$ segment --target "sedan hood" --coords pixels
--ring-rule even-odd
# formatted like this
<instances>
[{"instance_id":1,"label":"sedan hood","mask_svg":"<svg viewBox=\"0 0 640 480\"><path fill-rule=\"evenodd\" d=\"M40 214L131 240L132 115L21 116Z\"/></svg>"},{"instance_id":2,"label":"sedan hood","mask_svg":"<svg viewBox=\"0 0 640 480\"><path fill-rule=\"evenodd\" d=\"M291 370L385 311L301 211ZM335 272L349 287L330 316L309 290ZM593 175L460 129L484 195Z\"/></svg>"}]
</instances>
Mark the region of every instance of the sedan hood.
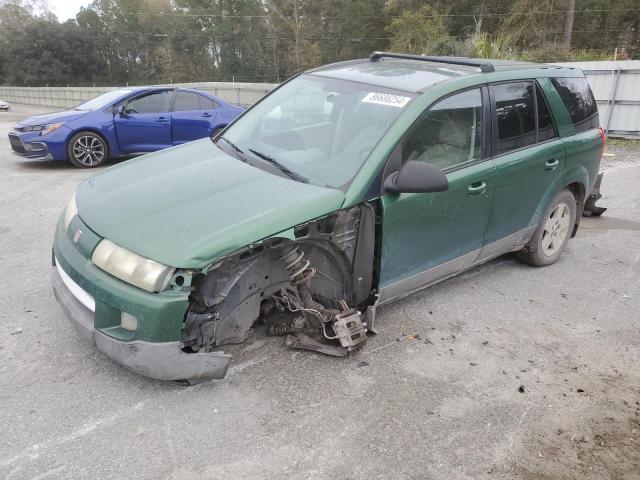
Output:
<instances>
[{"instance_id":1,"label":"sedan hood","mask_svg":"<svg viewBox=\"0 0 640 480\"><path fill-rule=\"evenodd\" d=\"M344 201L344 194L337 190L305 184L272 174L242 162L226 154L208 138L134 159L114 167L83 182L76 195L79 215L86 224L99 235L133 252L169 266L185 268L203 268L212 261L251 243L268 237L296 225L339 209Z\"/></svg>"},{"instance_id":2,"label":"sedan hood","mask_svg":"<svg viewBox=\"0 0 640 480\"><path fill-rule=\"evenodd\" d=\"M88 111L72 110L55 112L29 117L19 122L16 126L19 127L39 125L75 120L89 113Z\"/></svg>"}]
</instances>

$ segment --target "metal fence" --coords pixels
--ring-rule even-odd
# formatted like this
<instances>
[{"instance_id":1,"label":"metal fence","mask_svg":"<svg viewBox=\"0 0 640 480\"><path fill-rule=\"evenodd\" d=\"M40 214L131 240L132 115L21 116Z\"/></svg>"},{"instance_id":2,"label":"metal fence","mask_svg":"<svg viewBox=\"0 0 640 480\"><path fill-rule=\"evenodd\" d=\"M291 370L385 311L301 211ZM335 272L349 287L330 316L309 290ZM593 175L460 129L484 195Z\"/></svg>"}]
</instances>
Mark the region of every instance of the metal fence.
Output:
<instances>
[{"instance_id":1,"label":"metal fence","mask_svg":"<svg viewBox=\"0 0 640 480\"><path fill-rule=\"evenodd\" d=\"M627 136L640 138L640 59L627 61L605 61L557 63L559 64L583 69L594 93L598 106L601 125L613 136ZM116 87L0 87L0 98L9 102L56 107L71 107ZM232 103L245 107L251 105L278 85L276 84L262 83L205 82L197 83L174 84L173 86L182 86L201 89Z\"/></svg>"},{"instance_id":2,"label":"metal fence","mask_svg":"<svg viewBox=\"0 0 640 480\"><path fill-rule=\"evenodd\" d=\"M584 72L590 84L598 105L601 126L612 136L624 136L640 138L640 60L628 60L624 61L598 61L557 63L563 65L581 68Z\"/></svg>"},{"instance_id":3,"label":"metal fence","mask_svg":"<svg viewBox=\"0 0 640 480\"><path fill-rule=\"evenodd\" d=\"M117 87L8 87L0 86L0 99L13 103L18 103L62 108L67 107L72 107ZM210 82L173 84L173 88L178 86L201 89L233 104L246 107L251 105L257 101L263 96L277 86L278 84L260 83Z\"/></svg>"}]
</instances>

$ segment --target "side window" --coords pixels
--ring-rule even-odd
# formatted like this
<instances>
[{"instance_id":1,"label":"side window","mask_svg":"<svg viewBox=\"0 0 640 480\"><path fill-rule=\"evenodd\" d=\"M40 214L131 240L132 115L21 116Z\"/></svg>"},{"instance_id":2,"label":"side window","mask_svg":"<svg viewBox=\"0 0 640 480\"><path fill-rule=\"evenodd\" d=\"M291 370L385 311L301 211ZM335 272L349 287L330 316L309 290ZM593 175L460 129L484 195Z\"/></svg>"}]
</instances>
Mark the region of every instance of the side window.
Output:
<instances>
[{"instance_id":1,"label":"side window","mask_svg":"<svg viewBox=\"0 0 640 480\"><path fill-rule=\"evenodd\" d=\"M473 89L450 96L436 103L427 111L410 132L403 142L403 162L410 160L424 161L445 170L482 159L483 120L482 96L480 89Z\"/></svg>"},{"instance_id":2,"label":"side window","mask_svg":"<svg viewBox=\"0 0 640 480\"><path fill-rule=\"evenodd\" d=\"M176 93L176 97L173 110L176 111L181 111L200 110L200 106L199 99L200 95L190 92L178 91Z\"/></svg>"},{"instance_id":3,"label":"side window","mask_svg":"<svg viewBox=\"0 0 640 480\"><path fill-rule=\"evenodd\" d=\"M141 114L146 113L164 113L169 111L169 92L165 91L155 92L133 99L126 104L126 111L133 114L137 113Z\"/></svg>"},{"instance_id":4,"label":"side window","mask_svg":"<svg viewBox=\"0 0 640 480\"><path fill-rule=\"evenodd\" d=\"M218 108L218 104L214 101L202 95L198 95L199 99L200 109L203 110L210 110Z\"/></svg>"},{"instance_id":5,"label":"side window","mask_svg":"<svg viewBox=\"0 0 640 480\"><path fill-rule=\"evenodd\" d=\"M536 126L535 105L533 85L531 82L517 82L494 85L491 88L495 100L498 136L497 143L497 154L500 154L534 144L536 140Z\"/></svg>"},{"instance_id":6,"label":"side window","mask_svg":"<svg viewBox=\"0 0 640 480\"><path fill-rule=\"evenodd\" d=\"M536 92L536 98L538 114L538 141L541 142L551 139L557 136L554 126L553 119L545 99L537 84L535 88Z\"/></svg>"},{"instance_id":7,"label":"side window","mask_svg":"<svg viewBox=\"0 0 640 480\"><path fill-rule=\"evenodd\" d=\"M554 78L552 81L566 108L575 127L577 132L582 132L594 128L598 128L599 124L597 105L586 78Z\"/></svg>"}]
</instances>

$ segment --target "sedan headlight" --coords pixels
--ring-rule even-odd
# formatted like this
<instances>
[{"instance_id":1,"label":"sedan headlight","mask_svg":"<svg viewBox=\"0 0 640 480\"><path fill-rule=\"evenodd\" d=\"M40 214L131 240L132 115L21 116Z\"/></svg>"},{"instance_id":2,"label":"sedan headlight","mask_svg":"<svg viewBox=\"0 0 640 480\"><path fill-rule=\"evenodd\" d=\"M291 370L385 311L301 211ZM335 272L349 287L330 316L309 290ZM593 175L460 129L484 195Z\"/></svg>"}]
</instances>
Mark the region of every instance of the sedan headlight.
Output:
<instances>
[{"instance_id":1,"label":"sedan headlight","mask_svg":"<svg viewBox=\"0 0 640 480\"><path fill-rule=\"evenodd\" d=\"M76 202L75 193L70 199L65 209L64 214L64 222L65 230L67 230L72 219L78 212Z\"/></svg>"},{"instance_id":2,"label":"sedan headlight","mask_svg":"<svg viewBox=\"0 0 640 480\"><path fill-rule=\"evenodd\" d=\"M23 132L40 132L40 135L46 135L58 129L65 124L63 122L57 122L57 123L20 127L15 127Z\"/></svg>"},{"instance_id":3,"label":"sedan headlight","mask_svg":"<svg viewBox=\"0 0 640 480\"><path fill-rule=\"evenodd\" d=\"M64 122L57 122L59 123L55 123L44 125L43 124L43 128L41 132L41 135L46 135L58 129L63 126Z\"/></svg>"},{"instance_id":4,"label":"sedan headlight","mask_svg":"<svg viewBox=\"0 0 640 480\"><path fill-rule=\"evenodd\" d=\"M95 249L92 256L92 260L94 264L106 272L126 282L150 292L158 292L164 290L167 286L175 269L133 253L115 244L109 240L103 239Z\"/></svg>"}]
</instances>

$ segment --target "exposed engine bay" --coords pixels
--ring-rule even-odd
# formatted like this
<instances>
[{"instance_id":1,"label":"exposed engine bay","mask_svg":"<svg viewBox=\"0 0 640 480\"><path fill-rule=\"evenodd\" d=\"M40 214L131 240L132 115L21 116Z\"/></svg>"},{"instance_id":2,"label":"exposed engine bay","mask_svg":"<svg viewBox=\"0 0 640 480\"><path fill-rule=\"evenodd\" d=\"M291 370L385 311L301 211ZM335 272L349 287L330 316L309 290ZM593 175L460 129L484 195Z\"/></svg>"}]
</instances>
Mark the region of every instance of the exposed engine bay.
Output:
<instances>
[{"instance_id":1,"label":"exposed engine bay","mask_svg":"<svg viewBox=\"0 0 640 480\"><path fill-rule=\"evenodd\" d=\"M374 300L376 236L376 212L373 205L365 203L355 207L338 211L328 216L294 228L294 239L277 237L252 245L217 262L206 271L193 277L189 308L185 316L181 341L184 352L208 352L226 344L237 344L245 341L260 324L270 336L286 336L286 345L290 348L310 350L334 356L344 356L364 345L367 337L367 308Z\"/></svg>"}]
</instances>

